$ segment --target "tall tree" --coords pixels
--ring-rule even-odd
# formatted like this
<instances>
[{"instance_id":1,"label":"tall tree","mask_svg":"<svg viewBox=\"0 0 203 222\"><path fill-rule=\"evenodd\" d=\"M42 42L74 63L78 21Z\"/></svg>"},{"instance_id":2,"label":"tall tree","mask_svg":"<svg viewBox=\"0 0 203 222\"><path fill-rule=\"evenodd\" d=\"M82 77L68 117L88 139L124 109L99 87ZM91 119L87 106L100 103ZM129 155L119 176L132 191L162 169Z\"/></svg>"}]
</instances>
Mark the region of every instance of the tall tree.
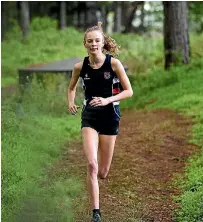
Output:
<instances>
[{"instance_id":1,"label":"tall tree","mask_svg":"<svg viewBox=\"0 0 203 222\"><path fill-rule=\"evenodd\" d=\"M112 6L114 3L115 2L105 1L102 1L98 2L98 8L101 14L100 18L98 19L102 21L102 28L104 32L107 32L108 20L108 16L109 12L113 10L112 7Z\"/></svg>"},{"instance_id":2,"label":"tall tree","mask_svg":"<svg viewBox=\"0 0 203 222\"><path fill-rule=\"evenodd\" d=\"M164 8L164 39L165 61L165 69L169 68L171 64L175 64L181 61L181 62L185 64L189 63L189 57L190 51L189 42L188 21L188 13L187 2L181 2L165 1L167 2L163 2Z\"/></svg>"},{"instance_id":3,"label":"tall tree","mask_svg":"<svg viewBox=\"0 0 203 222\"><path fill-rule=\"evenodd\" d=\"M125 27L126 23L126 19L128 16L131 10L131 2L127 1L121 1L122 14L121 19L122 27Z\"/></svg>"},{"instance_id":4,"label":"tall tree","mask_svg":"<svg viewBox=\"0 0 203 222\"><path fill-rule=\"evenodd\" d=\"M107 20L108 8L104 3L101 7L101 11L102 23L103 23L102 26L104 32L106 32Z\"/></svg>"},{"instance_id":5,"label":"tall tree","mask_svg":"<svg viewBox=\"0 0 203 222\"><path fill-rule=\"evenodd\" d=\"M4 1L1 1L1 41L3 41L5 36L6 28L8 22L7 21L6 10L6 6Z\"/></svg>"},{"instance_id":6,"label":"tall tree","mask_svg":"<svg viewBox=\"0 0 203 222\"><path fill-rule=\"evenodd\" d=\"M29 2L22 1L21 3L20 1L20 24L23 35L23 41L25 41L26 40L28 35L29 35L29 28L30 22L29 7Z\"/></svg>"},{"instance_id":7,"label":"tall tree","mask_svg":"<svg viewBox=\"0 0 203 222\"><path fill-rule=\"evenodd\" d=\"M131 31L132 26L132 22L135 16L136 11L139 5L141 5L145 2L141 1L136 1L132 3L132 8L130 13L128 17L127 18L125 28L124 33L127 33Z\"/></svg>"},{"instance_id":8,"label":"tall tree","mask_svg":"<svg viewBox=\"0 0 203 222\"><path fill-rule=\"evenodd\" d=\"M114 4L114 32L121 32L122 27L122 23L121 19L122 15L121 2L117 1L115 1Z\"/></svg>"},{"instance_id":9,"label":"tall tree","mask_svg":"<svg viewBox=\"0 0 203 222\"><path fill-rule=\"evenodd\" d=\"M98 5L96 1L87 1L86 3L88 12L86 16L87 20L86 23L87 27L91 27L92 26L97 25L97 17L96 12L98 8Z\"/></svg>"},{"instance_id":10,"label":"tall tree","mask_svg":"<svg viewBox=\"0 0 203 222\"><path fill-rule=\"evenodd\" d=\"M144 31L144 21L145 13L144 6L145 2L143 2L143 4L141 6L141 10L140 21L141 21L139 29L142 31Z\"/></svg>"},{"instance_id":11,"label":"tall tree","mask_svg":"<svg viewBox=\"0 0 203 222\"><path fill-rule=\"evenodd\" d=\"M59 12L59 28L62 29L66 28L67 27L66 16L66 2L64 1L60 1L62 2L59 2L60 11Z\"/></svg>"},{"instance_id":12,"label":"tall tree","mask_svg":"<svg viewBox=\"0 0 203 222\"><path fill-rule=\"evenodd\" d=\"M12 28L14 24L15 26L15 22L17 19L17 13L16 2L8 1L1 1L1 39L2 41L6 39L6 33L10 30L8 29Z\"/></svg>"}]
</instances>

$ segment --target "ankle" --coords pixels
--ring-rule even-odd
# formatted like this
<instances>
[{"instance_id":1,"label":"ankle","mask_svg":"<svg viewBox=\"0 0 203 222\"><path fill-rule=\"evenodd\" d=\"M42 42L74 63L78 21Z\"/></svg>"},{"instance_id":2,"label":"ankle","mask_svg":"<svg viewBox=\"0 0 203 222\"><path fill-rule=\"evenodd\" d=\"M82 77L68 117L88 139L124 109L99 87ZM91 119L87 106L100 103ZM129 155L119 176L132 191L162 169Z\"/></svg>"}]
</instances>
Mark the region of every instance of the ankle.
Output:
<instances>
[{"instance_id":1,"label":"ankle","mask_svg":"<svg viewBox=\"0 0 203 222\"><path fill-rule=\"evenodd\" d=\"M98 213L101 217L101 214L100 209L93 209L93 214L96 213Z\"/></svg>"}]
</instances>

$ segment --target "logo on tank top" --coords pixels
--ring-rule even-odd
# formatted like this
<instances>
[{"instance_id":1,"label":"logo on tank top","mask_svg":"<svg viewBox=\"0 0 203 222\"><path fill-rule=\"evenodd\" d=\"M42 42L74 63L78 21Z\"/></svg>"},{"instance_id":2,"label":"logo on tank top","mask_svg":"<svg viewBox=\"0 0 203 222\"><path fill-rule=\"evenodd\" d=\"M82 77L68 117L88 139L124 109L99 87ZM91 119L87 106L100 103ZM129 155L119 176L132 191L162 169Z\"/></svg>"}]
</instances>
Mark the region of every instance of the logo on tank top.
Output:
<instances>
[{"instance_id":1,"label":"logo on tank top","mask_svg":"<svg viewBox=\"0 0 203 222\"><path fill-rule=\"evenodd\" d=\"M89 74L85 74L84 80L89 80L90 79L88 75Z\"/></svg>"},{"instance_id":2,"label":"logo on tank top","mask_svg":"<svg viewBox=\"0 0 203 222\"><path fill-rule=\"evenodd\" d=\"M105 79L109 79L111 76L110 72L104 72L104 77Z\"/></svg>"}]
</instances>

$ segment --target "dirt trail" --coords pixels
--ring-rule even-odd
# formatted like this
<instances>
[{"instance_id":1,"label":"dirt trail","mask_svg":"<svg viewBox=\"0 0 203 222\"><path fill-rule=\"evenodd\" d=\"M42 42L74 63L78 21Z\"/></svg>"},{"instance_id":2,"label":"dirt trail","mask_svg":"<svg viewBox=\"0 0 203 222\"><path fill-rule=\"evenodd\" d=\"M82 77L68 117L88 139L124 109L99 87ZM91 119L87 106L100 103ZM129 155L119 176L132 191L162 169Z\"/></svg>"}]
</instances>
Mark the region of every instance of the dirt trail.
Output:
<instances>
[{"instance_id":1,"label":"dirt trail","mask_svg":"<svg viewBox=\"0 0 203 222\"><path fill-rule=\"evenodd\" d=\"M172 111L168 110L160 110L140 112L132 110L123 112L123 116L120 125L120 132L116 144L114 156L111 168L107 180L99 180L100 186L100 202L103 222L174 222L173 215L174 209L179 206L172 200L172 196L176 195L181 192L173 183L173 179L181 173L183 173L187 158L200 149L187 141L191 136L191 128L192 124L189 118L183 117ZM90 222L91 214L86 187L86 164L81 142L76 142L67 145L68 149L61 160L56 164L53 170L54 174L61 175L68 170L75 177L81 177L84 181L84 192L73 201L74 207L74 222ZM2 89L2 96L13 93L15 87L13 86L8 89Z\"/></svg>"},{"instance_id":2,"label":"dirt trail","mask_svg":"<svg viewBox=\"0 0 203 222\"><path fill-rule=\"evenodd\" d=\"M173 222L173 210L179 206L172 200L172 196L181 192L173 184L173 180L179 173L183 172L185 165L185 160L199 148L187 141L190 137L191 121L187 118L183 117L172 111L166 110L158 110L146 112L124 111L120 126L120 133L117 139L116 147L111 169L107 179L100 182L100 198L103 221L117 222L132 221L153 222ZM83 178L85 183L86 168L84 155L82 149L82 145L79 141L75 143L69 144L68 153L64 156L64 160L57 166L59 172L69 168L72 174ZM89 207L87 192L74 200L75 217L74 221L78 222L82 222L90 221L91 213Z\"/></svg>"}]
</instances>

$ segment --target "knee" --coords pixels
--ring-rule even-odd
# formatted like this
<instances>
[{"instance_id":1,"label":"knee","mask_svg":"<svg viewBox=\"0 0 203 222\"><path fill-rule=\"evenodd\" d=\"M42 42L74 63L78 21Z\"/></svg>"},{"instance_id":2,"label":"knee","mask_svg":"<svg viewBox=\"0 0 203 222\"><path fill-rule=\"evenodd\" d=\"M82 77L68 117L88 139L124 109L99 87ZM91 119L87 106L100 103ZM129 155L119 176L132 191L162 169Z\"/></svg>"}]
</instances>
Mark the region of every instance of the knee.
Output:
<instances>
[{"instance_id":1,"label":"knee","mask_svg":"<svg viewBox=\"0 0 203 222\"><path fill-rule=\"evenodd\" d=\"M106 179L106 178L108 174L108 169L102 168L104 169L100 169L98 173L98 177L101 179Z\"/></svg>"},{"instance_id":2,"label":"knee","mask_svg":"<svg viewBox=\"0 0 203 222\"><path fill-rule=\"evenodd\" d=\"M89 161L88 164L88 172L89 174L92 178L97 177L98 171L98 164L96 160L91 160L93 161Z\"/></svg>"}]
</instances>

